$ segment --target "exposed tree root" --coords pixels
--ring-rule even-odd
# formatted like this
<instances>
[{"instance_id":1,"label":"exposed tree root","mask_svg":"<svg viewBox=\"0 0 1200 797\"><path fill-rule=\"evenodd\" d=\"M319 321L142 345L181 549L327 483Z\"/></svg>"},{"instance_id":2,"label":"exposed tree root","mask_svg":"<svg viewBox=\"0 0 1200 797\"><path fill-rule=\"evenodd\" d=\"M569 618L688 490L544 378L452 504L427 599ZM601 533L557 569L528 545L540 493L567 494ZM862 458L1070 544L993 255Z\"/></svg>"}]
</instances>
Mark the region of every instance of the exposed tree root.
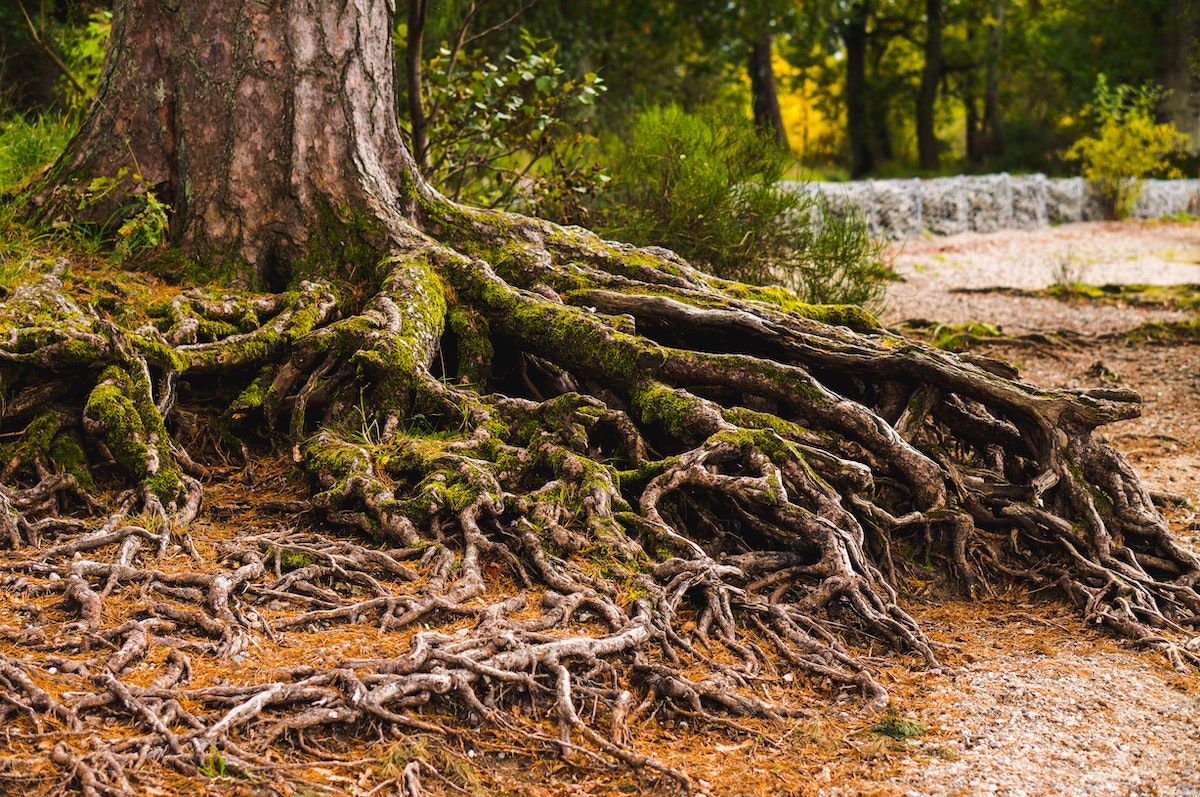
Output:
<instances>
[{"instance_id":1,"label":"exposed tree root","mask_svg":"<svg viewBox=\"0 0 1200 797\"><path fill-rule=\"evenodd\" d=\"M9 626L0 663L1 714L19 745L56 730L54 783L92 795L134 794L146 763L209 777L270 772L332 734L459 733L463 727L497 727L527 739L531 750L630 769L692 789L690 775L638 751L636 726L662 711L748 735L747 718L777 721L807 713L786 686L791 679L858 689L869 713L889 700L862 651L875 644L938 667L938 651L898 600L913 580L980 593L1004 579L1055 588L1091 621L1193 667L1200 657L1186 639L1200 618L1200 561L1179 546L1131 467L1093 431L1140 411L1140 398L1129 390L1049 391L1021 383L1004 364L947 354L889 333L856 308L803 306L781 291L720 282L655 249L636 250L531 220L462 209L427 195L419 227L439 233L437 243L399 219L375 294L356 301L315 280L279 297L189 289L150 308L148 319L84 306L63 262L0 304L5 484L0 489L4 584L26 627ZM204 509L202 482L239 465L250 482L265 450L297 464L315 492ZM274 653L306 634L346 632L376 640L378 652L277 667ZM412 761L392 777L410 795L446 775L434 763Z\"/></svg>"}]
</instances>

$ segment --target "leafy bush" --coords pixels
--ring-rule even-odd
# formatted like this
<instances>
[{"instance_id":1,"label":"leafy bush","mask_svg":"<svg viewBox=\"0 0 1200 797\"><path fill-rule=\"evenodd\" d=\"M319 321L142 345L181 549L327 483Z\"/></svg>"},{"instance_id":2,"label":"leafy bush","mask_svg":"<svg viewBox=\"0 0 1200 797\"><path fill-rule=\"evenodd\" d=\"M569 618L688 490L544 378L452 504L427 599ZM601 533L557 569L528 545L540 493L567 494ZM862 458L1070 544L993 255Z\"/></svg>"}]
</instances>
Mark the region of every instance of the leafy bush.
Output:
<instances>
[{"instance_id":1,"label":"leafy bush","mask_svg":"<svg viewBox=\"0 0 1200 797\"><path fill-rule=\"evenodd\" d=\"M733 113L692 114L672 105L650 108L638 116L628 136L628 143L609 165L613 183L604 197L603 232L635 243L663 245L718 276L756 283L783 283L795 289L807 302L867 304L878 300L883 292L882 277L888 272L880 260L881 244L870 237L864 216L829 214L820 195L780 185L789 158L770 142L760 137L748 119Z\"/></svg>"},{"instance_id":2,"label":"leafy bush","mask_svg":"<svg viewBox=\"0 0 1200 797\"><path fill-rule=\"evenodd\" d=\"M1087 109L1099 122L1098 135L1082 137L1068 150L1067 157L1082 161L1082 174L1094 187L1108 205L1111 212L1116 218L1128 218L1140 195L1142 178L1148 176L1179 177L1179 171L1171 166L1171 158L1184 150L1189 138L1170 124L1160 124L1155 121L1155 107L1163 93L1160 87L1148 85L1137 87L1125 85L1110 86L1105 75L1099 74L1093 100Z\"/></svg>"},{"instance_id":3,"label":"leafy bush","mask_svg":"<svg viewBox=\"0 0 1200 797\"><path fill-rule=\"evenodd\" d=\"M449 197L491 207L516 206L534 212L542 210L538 203L562 203L575 193L586 192L600 176L589 164L584 150L596 140L580 132L596 96L606 88L594 72L571 78L556 62L557 47L522 33L520 51L495 61L480 52L455 52L443 45L426 66L426 104L429 120L429 137L434 158L430 180Z\"/></svg>"}]
</instances>

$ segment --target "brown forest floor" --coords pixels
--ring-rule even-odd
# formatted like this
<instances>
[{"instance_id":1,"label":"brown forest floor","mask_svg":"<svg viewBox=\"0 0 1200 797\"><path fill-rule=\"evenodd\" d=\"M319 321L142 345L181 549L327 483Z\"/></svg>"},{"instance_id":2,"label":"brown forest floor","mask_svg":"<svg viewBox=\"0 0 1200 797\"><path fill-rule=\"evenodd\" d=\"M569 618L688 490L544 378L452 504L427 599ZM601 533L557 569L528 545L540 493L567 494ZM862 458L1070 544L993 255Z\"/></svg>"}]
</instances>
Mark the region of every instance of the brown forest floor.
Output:
<instances>
[{"instance_id":1,"label":"brown forest floor","mask_svg":"<svg viewBox=\"0 0 1200 797\"><path fill-rule=\"evenodd\" d=\"M653 716L638 725L636 748L692 773L703 792L713 795L905 795L1195 794L1200 768L1200 675L1175 673L1163 659L1086 628L1073 611L1037 596L1011 591L971 603L924 595L916 583L907 607L943 648L940 672L888 653L872 660L893 699L895 718L924 725L924 733L902 742L872 731L881 718L860 716L857 695L811 694L812 714L790 726L742 721L760 732L754 738L690 724L685 716ZM914 318L950 323L987 322L1019 334L1074 329L1091 335L1126 330L1141 322L1190 318L1174 308L1087 301L1066 302L1010 293L956 293L955 289L1006 286L1029 291L1060 281L1200 283L1200 224L1132 224L1077 225L1049 230L920 241L896 248L896 268L906 280L894 286L884 317L891 323ZM283 793L400 795L399 774L412 758L431 760L448 779L425 778L430 793L571 797L656 793L654 782L620 768L604 775L551 755L531 760L508 737L484 727L444 740L416 735L369 740L310 739L301 762L251 779L213 776L179 781L164 772L147 794L261 794L269 782L288 783ZM1151 487L1200 501L1200 346L1185 342L1133 345L1122 339L1069 336L971 344L1018 365L1024 378L1048 386L1126 384L1144 393L1145 416L1109 427L1109 438L1127 454ZM266 678L283 668L401 652L407 635L374 633L369 625L340 625L325 631L288 631L277 644L261 646L231 660L205 659L192 674L196 685ZM233 537L268 532L295 519L263 509L262 500L301 498L301 490L277 464L254 463L217 472L208 488L208 522L192 534L202 557ZM17 656L35 625L49 633L70 623L59 598L17 601L5 590L0 592L0 653ZM0 747L0 765L8 765L7 789L26 781L30 793L48 793L55 779L47 759L60 732L47 727L45 735ZM1172 526L1183 539L1200 544L1200 522L1187 504L1170 510ZM163 662L149 659L138 665L151 678ZM808 686L795 679L793 700L800 703Z\"/></svg>"}]
</instances>

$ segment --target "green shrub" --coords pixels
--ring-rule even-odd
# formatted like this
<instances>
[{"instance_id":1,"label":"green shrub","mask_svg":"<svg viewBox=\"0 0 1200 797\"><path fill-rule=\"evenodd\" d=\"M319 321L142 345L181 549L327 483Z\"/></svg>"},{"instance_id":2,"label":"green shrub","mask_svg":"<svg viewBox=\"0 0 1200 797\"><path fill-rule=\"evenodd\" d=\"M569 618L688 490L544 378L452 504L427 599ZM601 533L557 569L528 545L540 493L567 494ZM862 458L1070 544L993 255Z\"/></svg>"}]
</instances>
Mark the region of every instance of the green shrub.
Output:
<instances>
[{"instance_id":1,"label":"green shrub","mask_svg":"<svg viewBox=\"0 0 1200 797\"><path fill-rule=\"evenodd\" d=\"M1093 100L1088 108L1099 124L1097 135L1080 138L1068 151L1066 157L1082 161L1082 174L1095 188L1116 218L1128 218L1141 194L1141 178L1148 176L1179 177L1179 171L1171 166L1171 158L1182 153L1189 139L1171 124L1155 123L1155 107L1163 93L1160 87L1148 85L1137 87L1125 85L1110 86L1105 75L1099 74Z\"/></svg>"},{"instance_id":2,"label":"green shrub","mask_svg":"<svg viewBox=\"0 0 1200 797\"><path fill-rule=\"evenodd\" d=\"M557 47L522 33L521 50L495 60L479 52L454 52L443 45L425 66L430 148L434 156L429 177L432 183L450 197L489 207L517 208L531 212L547 212L547 205L564 204L558 214L573 212L572 194L586 193L599 177L584 152L596 141L582 132L596 96L606 89L595 72L573 78L557 62Z\"/></svg>"},{"instance_id":3,"label":"green shrub","mask_svg":"<svg viewBox=\"0 0 1200 797\"><path fill-rule=\"evenodd\" d=\"M604 195L603 233L639 244L664 246L720 277L756 283L782 283L796 290L803 299L811 302L866 304L878 300L883 292L882 278L887 272L880 258L881 244L870 237L866 220L861 214L830 214L818 194L783 186L780 181L791 161L775 145L759 136L750 121L739 114L716 112L693 114L673 105L649 108L636 118L626 145L608 165L613 180Z\"/></svg>"}]
</instances>

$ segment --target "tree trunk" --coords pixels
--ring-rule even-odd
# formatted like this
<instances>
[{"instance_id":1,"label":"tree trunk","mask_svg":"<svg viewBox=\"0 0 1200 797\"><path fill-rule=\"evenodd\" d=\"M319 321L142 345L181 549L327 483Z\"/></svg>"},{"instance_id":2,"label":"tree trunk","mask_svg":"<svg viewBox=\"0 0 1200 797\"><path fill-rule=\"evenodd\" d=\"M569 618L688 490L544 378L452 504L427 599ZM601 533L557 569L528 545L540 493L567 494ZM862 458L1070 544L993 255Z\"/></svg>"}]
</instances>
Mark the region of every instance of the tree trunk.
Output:
<instances>
[{"instance_id":1,"label":"tree trunk","mask_svg":"<svg viewBox=\"0 0 1200 797\"><path fill-rule=\"evenodd\" d=\"M764 31L755 40L751 47L749 71L753 101L753 114L755 125L761 134L770 137L781 150L790 152L790 146L780 107L772 58L772 36Z\"/></svg>"},{"instance_id":2,"label":"tree trunk","mask_svg":"<svg viewBox=\"0 0 1200 797\"><path fill-rule=\"evenodd\" d=\"M1164 121L1175 124L1176 128L1189 136L1189 150L1194 155L1200 154L1200 9L1195 0L1173 0L1168 6L1168 10L1161 22L1161 42L1159 66L1160 83L1168 91L1160 103L1160 112Z\"/></svg>"},{"instance_id":3,"label":"tree trunk","mask_svg":"<svg viewBox=\"0 0 1200 797\"><path fill-rule=\"evenodd\" d=\"M1000 99L1000 72L1004 38L1007 0L993 0L992 23L988 27L986 49L985 91L982 124L983 131L982 136L984 157L993 163L1004 156L1006 145L1003 117Z\"/></svg>"},{"instance_id":4,"label":"tree trunk","mask_svg":"<svg viewBox=\"0 0 1200 797\"><path fill-rule=\"evenodd\" d=\"M969 163L977 165L983 162L983 151L981 123L978 107L978 97L977 62L967 66L962 75L962 99L965 111L965 150L966 158ZM969 19L966 24L967 50L974 53L978 36L977 26Z\"/></svg>"},{"instance_id":5,"label":"tree trunk","mask_svg":"<svg viewBox=\"0 0 1200 797\"><path fill-rule=\"evenodd\" d=\"M249 280L278 290L313 253L314 220L336 218L348 235L363 236L378 250L387 239L352 223L357 216L387 221L412 212L413 166L393 115L391 5L384 0L352 0L343 7L315 0L288 0L269 10L255 3L195 3L175 5L146 0L117 0L109 52L97 98L82 129L55 169L59 183L78 195L97 177L119 178L124 190L77 213L78 199L45 193L38 199L56 212L106 224L117 216L122 197L151 190L172 207L171 241L188 255L210 264L237 263Z\"/></svg>"},{"instance_id":6,"label":"tree trunk","mask_svg":"<svg viewBox=\"0 0 1200 797\"><path fill-rule=\"evenodd\" d=\"M847 131L851 160L851 178L859 178L873 171L876 166L872 142L870 98L866 67L867 45L868 41L867 24L870 17L870 0L859 0L851 6L848 19L843 32L843 39L846 55L846 85Z\"/></svg>"},{"instance_id":7,"label":"tree trunk","mask_svg":"<svg viewBox=\"0 0 1200 797\"><path fill-rule=\"evenodd\" d=\"M431 165L429 149L428 122L424 105L423 55L423 41L428 9L428 0L408 0L408 23L405 58L407 83L407 103L412 144L412 154L417 166L423 173L427 173Z\"/></svg>"},{"instance_id":8,"label":"tree trunk","mask_svg":"<svg viewBox=\"0 0 1200 797\"><path fill-rule=\"evenodd\" d=\"M0 298L3 453L0 530L7 597L24 612L53 615L55 633L9 634L21 657L0 656L0 679L13 696L3 715L35 729L65 729L51 755L30 746L34 759L95 794L135 794L148 768L169 768L197 781L215 772L281 778L312 767L312 751L359 733L365 739L451 736L501 733L529 761L555 750L651 771L692 789L689 774L637 751L633 735L656 711L751 735L738 716L784 724L810 714L810 690L858 689L868 713L887 705L874 658L891 649L936 666L937 649L900 603L907 583L935 581L968 594L1019 582L1073 602L1089 621L1196 665L1200 654L1179 642L1200 612L1200 559L1177 544L1134 471L1094 430L1140 412L1140 397L1126 389L1046 390L1021 382L1007 364L940 351L888 332L862 308L807 305L785 290L719 281L660 248L637 249L531 218L458 206L426 186L401 140L392 107L389 5L375 1L177 4L121 0L97 106L40 195L45 210L74 208L94 177L130 170L124 184L173 199L172 237L192 256L238 262L261 290L236 289L210 270L199 285L169 286L150 273L184 279L176 257L142 255L148 273L69 277L66 259ZM242 669L248 650L269 662ZM798 692L781 672L808 680Z\"/></svg>"},{"instance_id":9,"label":"tree trunk","mask_svg":"<svg viewBox=\"0 0 1200 797\"><path fill-rule=\"evenodd\" d=\"M935 109L942 70L941 64L942 24L941 20L942 0L926 0L926 37L924 49L924 63L916 119L920 169L932 171L937 170L939 165L939 142L936 135L935 120Z\"/></svg>"}]
</instances>

